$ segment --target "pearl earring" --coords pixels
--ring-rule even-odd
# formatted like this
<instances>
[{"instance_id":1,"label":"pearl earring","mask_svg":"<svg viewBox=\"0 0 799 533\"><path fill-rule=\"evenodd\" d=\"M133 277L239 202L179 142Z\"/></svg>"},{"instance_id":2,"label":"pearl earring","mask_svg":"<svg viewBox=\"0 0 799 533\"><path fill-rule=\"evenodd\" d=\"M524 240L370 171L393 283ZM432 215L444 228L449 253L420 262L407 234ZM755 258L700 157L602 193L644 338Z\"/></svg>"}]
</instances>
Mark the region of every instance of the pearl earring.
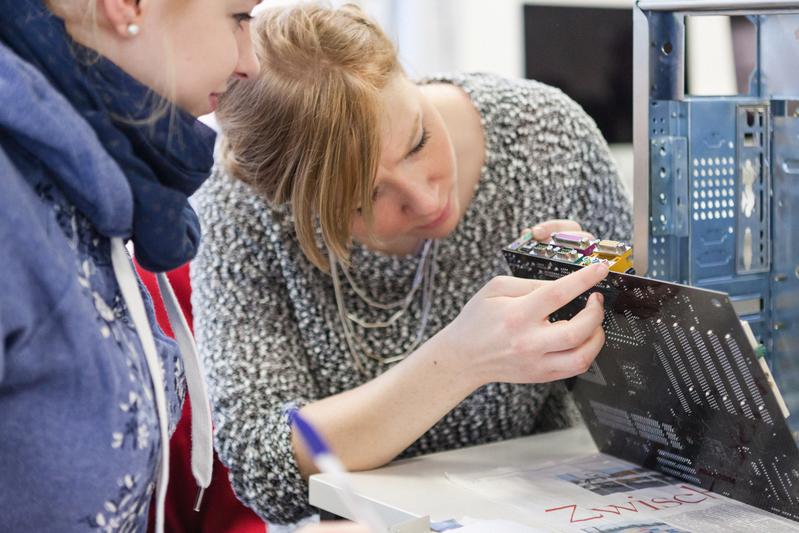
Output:
<instances>
[{"instance_id":1,"label":"pearl earring","mask_svg":"<svg viewBox=\"0 0 799 533\"><path fill-rule=\"evenodd\" d=\"M128 35L132 37L137 36L140 32L140 26L134 23L129 23L127 26L127 31Z\"/></svg>"}]
</instances>

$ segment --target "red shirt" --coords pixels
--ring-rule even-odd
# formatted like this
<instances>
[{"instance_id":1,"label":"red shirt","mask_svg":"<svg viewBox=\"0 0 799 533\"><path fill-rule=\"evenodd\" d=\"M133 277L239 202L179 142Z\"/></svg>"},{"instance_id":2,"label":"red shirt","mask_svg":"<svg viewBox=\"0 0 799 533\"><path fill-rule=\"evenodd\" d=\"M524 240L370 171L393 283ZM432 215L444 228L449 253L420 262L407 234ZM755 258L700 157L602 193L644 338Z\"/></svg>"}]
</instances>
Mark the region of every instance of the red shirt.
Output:
<instances>
[{"instance_id":1,"label":"red shirt","mask_svg":"<svg viewBox=\"0 0 799 533\"><path fill-rule=\"evenodd\" d=\"M266 533L266 523L237 499L229 482L227 469L219 460L214 451L214 467L212 481L205 493L200 511L193 510L197 489L191 470L190 400L187 393L181 419L170 441L170 477L166 495L165 516L165 531L176 533ZM191 292L188 264L167 273L190 328L193 327L190 298ZM154 275L136 264L137 271L152 297L158 323L167 335L173 335ZM154 505L151 505L149 531L154 531Z\"/></svg>"}]
</instances>

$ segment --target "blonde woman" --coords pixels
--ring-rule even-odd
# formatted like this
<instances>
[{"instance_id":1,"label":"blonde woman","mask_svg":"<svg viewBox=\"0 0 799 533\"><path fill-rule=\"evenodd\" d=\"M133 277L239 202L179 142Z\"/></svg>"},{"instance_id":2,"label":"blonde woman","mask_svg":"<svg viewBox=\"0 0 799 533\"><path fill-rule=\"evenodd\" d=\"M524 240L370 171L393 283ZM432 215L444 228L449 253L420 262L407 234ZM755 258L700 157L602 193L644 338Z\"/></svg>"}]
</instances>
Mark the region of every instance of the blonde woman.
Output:
<instances>
[{"instance_id":1,"label":"blonde woman","mask_svg":"<svg viewBox=\"0 0 799 533\"><path fill-rule=\"evenodd\" d=\"M626 237L630 230L629 209L605 143L592 120L560 91L531 81L509 80L489 75L444 75L417 84L407 78L386 35L356 7L333 9L313 4L265 11L254 24L255 48L263 69L254 82L236 83L220 101L218 116L225 138L220 164L197 198L206 238L192 269L195 319L216 416L217 446L239 497L269 521L287 523L309 515L306 479L315 469L288 424L284 410L295 405L321 429L350 469L370 469L402 457L505 439L570 425L573 413L557 380L583 373L603 345L600 295L591 296L584 310L569 322L549 323L549 314L605 277L606 269L586 270L550 284L508 277L500 249L526 227L541 221L539 237L556 229L586 230L607 237Z\"/></svg>"},{"instance_id":2,"label":"blonde woman","mask_svg":"<svg viewBox=\"0 0 799 533\"><path fill-rule=\"evenodd\" d=\"M167 439L178 418L185 385L183 366L176 345L155 326L149 299L140 289L124 247L131 240L140 263L157 272L173 268L195 256L200 228L186 198L207 178L212 162L213 133L193 117L212 111L231 78L254 78L258 69L250 40L249 19L255 0L128 1L124 0L0 0L0 46L0 256L3 262L0 294L0 531L146 531L152 493L164 494ZM156 527L160 532L164 517L159 497Z\"/></svg>"}]
</instances>

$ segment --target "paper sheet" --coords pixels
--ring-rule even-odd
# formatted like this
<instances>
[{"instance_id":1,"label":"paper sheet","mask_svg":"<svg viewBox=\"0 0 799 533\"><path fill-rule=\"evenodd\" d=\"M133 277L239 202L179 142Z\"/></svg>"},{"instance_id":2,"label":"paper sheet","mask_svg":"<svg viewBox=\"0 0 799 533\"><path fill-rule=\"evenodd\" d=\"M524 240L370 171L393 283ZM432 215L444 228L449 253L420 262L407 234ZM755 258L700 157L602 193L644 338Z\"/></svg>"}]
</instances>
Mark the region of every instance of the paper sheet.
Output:
<instances>
[{"instance_id":1,"label":"paper sheet","mask_svg":"<svg viewBox=\"0 0 799 533\"><path fill-rule=\"evenodd\" d=\"M526 517L525 522L546 531L594 533L680 533L696 532L710 533L734 531L744 533L778 533L799 531L799 524L664 475L603 454L597 454L568 461L526 469L502 468L466 475L446 475L454 483L479 492L487 499L512 505ZM463 528L453 531L467 533Z\"/></svg>"},{"instance_id":2,"label":"paper sheet","mask_svg":"<svg viewBox=\"0 0 799 533\"><path fill-rule=\"evenodd\" d=\"M452 533L546 533L546 530L532 528L519 523L506 520L473 520L464 519L465 525L458 529L452 530Z\"/></svg>"}]
</instances>

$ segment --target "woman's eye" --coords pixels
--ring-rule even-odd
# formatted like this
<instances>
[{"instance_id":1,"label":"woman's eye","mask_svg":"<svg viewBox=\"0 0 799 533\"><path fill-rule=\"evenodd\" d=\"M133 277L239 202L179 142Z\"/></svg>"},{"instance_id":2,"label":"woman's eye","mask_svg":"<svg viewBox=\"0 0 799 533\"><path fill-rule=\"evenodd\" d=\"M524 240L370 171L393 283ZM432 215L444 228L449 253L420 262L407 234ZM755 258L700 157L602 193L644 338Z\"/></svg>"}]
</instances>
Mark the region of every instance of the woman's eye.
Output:
<instances>
[{"instance_id":1,"label":"woman's eye","mask_svg":"<svg viewBox=\"0 0 799 533\"><path fill-rule=\"evenodd\" d=\"M251 21L253 17L248 13L238 13L233 15L234 20L236 21L237 25L241 26L242 24L247 23Z\"/></svg>"},{"instance_id":2,"label":"woman's eye","mask_svg":"<svg viewBox=\"0 0 799 533\"><path fill-rule=\"evenodd\" d=\"M422 136L420 140L414 148L409 152L408 156L412 156L418 153L422 150L429 140L430 134L427 129L423 129Z\"/></svg>"}]
</instances>

